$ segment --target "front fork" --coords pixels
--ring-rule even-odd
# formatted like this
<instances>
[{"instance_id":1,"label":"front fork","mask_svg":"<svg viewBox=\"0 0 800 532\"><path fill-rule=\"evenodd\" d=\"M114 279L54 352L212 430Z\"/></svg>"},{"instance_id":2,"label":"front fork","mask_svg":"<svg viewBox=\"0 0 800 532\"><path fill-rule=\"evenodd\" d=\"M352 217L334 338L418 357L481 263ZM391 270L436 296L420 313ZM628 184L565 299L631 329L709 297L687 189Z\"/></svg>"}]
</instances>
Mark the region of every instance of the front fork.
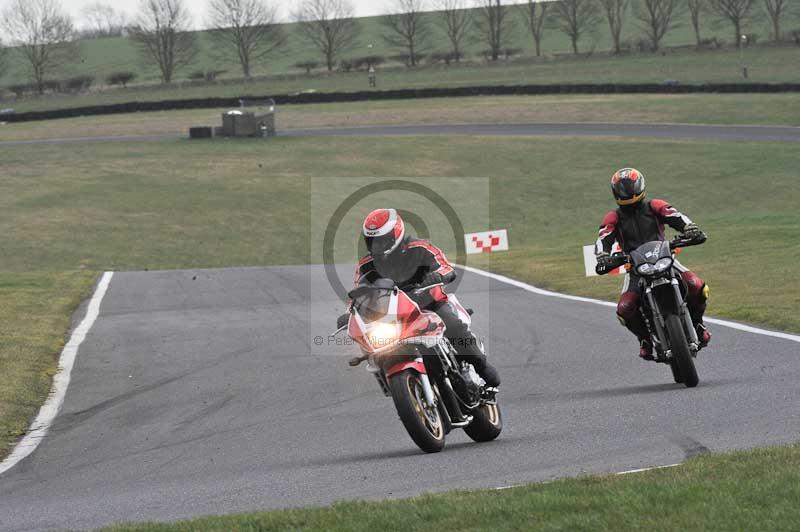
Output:
<instances>
[{"instance_id":1,"label":"front fork","mask_svg":"<svg viewBox=\"0 0 800 532\"><path fill-rule=\"evenodd\" d=\"M655 330L655 334L664 351L668 350L668 344L665 332L665 321L654 295L651 287L649 285L645 290L645 296L652 313L653 319L653 323Z\"/></svg>"},{"instance_id":2,"label":"front fork","mask_svg":"<svg viewBox=\"0 0 800 532\"><path fill-rule=\"evenodd\" d=\"M679 283L677 279L673 278L670 282L675 300L675 307L682 318L692 352L697 352L698 342L698 336L692 320L688 305L682 295ZM656 335L659 341L666 351L668 345L667 338L665 331L665 320L660 308L653 293L652 287L648 286L645 290L645 296L652 311Z\"/></svg>"},{"instance_id":3,"label":"front fork","mask_svg":"<svg viewBox=\"0 0 800 532\"><path fill-rule=\"evenodd\" d=\"M685 328L687 332L687 336L689 340L691 350L695 353L698 349L699 340L688 306L688 304L681 294L679 283L677 279L673 278L671 282L675 295L677 307L683 318Z\"/></svg>"}]
</instances>

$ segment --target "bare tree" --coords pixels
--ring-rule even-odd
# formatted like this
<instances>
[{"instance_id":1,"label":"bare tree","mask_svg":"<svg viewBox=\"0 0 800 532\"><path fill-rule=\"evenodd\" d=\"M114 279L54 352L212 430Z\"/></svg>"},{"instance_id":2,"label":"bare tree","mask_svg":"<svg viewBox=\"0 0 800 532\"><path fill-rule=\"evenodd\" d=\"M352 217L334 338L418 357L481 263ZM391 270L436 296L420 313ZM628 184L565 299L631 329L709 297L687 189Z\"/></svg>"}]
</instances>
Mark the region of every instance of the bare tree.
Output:
<instances>
[{"instance_id":1,"label":"bare tree","mask_svg":"<svg viewBox=\"0 0 800 532\"><path fill-rule=\"evenodd\" d=\"M56 0L13 0L3 13L3 26L12 43L27 62L31 81L34 85L38 94L42 94L45 89L45 78L56 68L75 59L80 53L80 48L75 39L76 34L71 20L62 10Z\"/></svg>"},{"instance_id":2,"label":"bare tree","mask_svg":"<svg viewBox=\"0 0 800 532\"><path fill-rule=\"evenodd\" d=\"M710 6L712 10L722 17L730 21L734 28L734 42L738 48L742 46L741 38L742 34L742 24L748 16L756 0L710 0Z\"/></svg>"},{"instance_id":3,"label":"bare tree","mask_svg":"<svg viewBox=\"0 0 800 532\"><path fill-rule=\"evenodd\" d=\"M764 0L764 5L773 27L773 34L775 41L781 41L781 30L780 32L781 17L785 15L788 10L788 0Z\"/></svg>"},{"instance_id":4,"label":"bare tree","mask_svg":"<svg viewBox=\"0 0 800 532\"><path fill-rule=\"evenodd\" d=\"M166 84L171 82L177 70L192 63L198 52L198 46L195 34L190 31L191 17L182 0L142 0L140 12L130 30L132 40L139 45L141 53L145 60L156 64L160 73L161 81Z\"/></svg>"},{"instance_id":5,"label":"bare tree","mask_svg":"<svg viewBox=\"0 0 800 532\"><path fill-rule=\"evenodd\" d=\"M538 58L541 54L541 42L543 37L548 8L550 4L546 2L542 2L535 0L528 0L527 4L518 6L523 13L526 25L532 36L535 44L536 55Z\"/></svg>"},{"instance_id":6,"label":"bare tree","mask_svg":"<svg viewBox=\"0 0 800 532\"><path fill-rule=\"evenodd\" d=\"M489 47L488 51L492 61L496 61L502 53L505 45L513 29L512 21L508 18L509 10L507 6L503 6L501 0L480 0L478 5L474 24L479 34Z\"/></svg>"},{"instance_id":7,"label":"bare tree","mask_svg":"<svg viewBox=\"0 0 800 532\"><path fill-rule=\"evenodd\" d=\"M694 29L696 40L696 45L700 48L702 40L700 29L700 18L702 14L706 12L708 0L687 0L687 5L693 29Z\"/></svg>"},{"instance_id":8,"label":"bare tree","mask_svg":"<svg viewBox=\"0 0 800 532\"><path fill-rule=\"evenodd\" d=\"M627 12L629 4L629 0L600 0L603 7L609 27L613 43L615 55L621 53L621 40L622 28Z\"/></svg>"},{"instance_id":9,"label":"bare tree","mask_svg":"<svg viewBox=\"0 0 800 532\"><path fill-rule=\"evenodd\" d=\"M304 37L314 45L324 57L328 71L332 71L337 60L343 53L353 48L357 42L361 27L354 17L354 8L348 0L304 0L293 17L299 22L299 28Z\"/></svg>"},{"instance_id":10,"label":"bare tree","mask_svg":"<svg viewBox=\"0 0 800 532\"><path fill-rule=\"evenodd\" d=\"M382 25L388 29L389 33L383 36L384 40L391 46L404 49L408 58L408 65L417 66L420 54L427 43L430 33L428 20L422 11L423 7L423 0L394 0L392 7L394 12L381 18Z\"/></svg>"},{"instance_id":11,"label":"bare tree","mask_svg":"<svg viewBox=\"0 0 800 532\"><path fill-rule=\"evenodd\" d=\"M598 6L594 0L560 0L552 4L553 16L552 20L555 28L560 30L570 38L574 54L579 54L579 49L578 44L581 37L586 33L591 31L602 19Z\"/></svg>"},{"instance_id":12,"label":"bare tree","mask_svg":"<svg viewBox=\"0 0 800 532\"><path fill-rule=\"evenodd\" d=\"M7 55L8 55L7 50L3 44L2 40L0 40L0 80L5 73L6 69Z\"/></svg>"},{"instance_id":13,"label":"bare tree","mask_svg":"<svg viewBox=\"0 0 800 532\"><path fill-rule=\"evenodd\" d=\"M95 38L102 37L121 36L127 23L124 13L117 11L110 5L100 2L96 2L86 6L82 11L83 16L89 25L89 35Z\"/></svg>"},{"instance_id":14,"label":"bare tree","mask_svg":"<svg viewBox=\"0 0 800 532\"><path fill-rule=\"evenodd\" d=\"M667 33L678 25L678 16L680 15L682 6L681 0L641 0L636 6L636 18L642 22L648 38L650 42L651 50L654 52L658 51L662 40Z\"/></svg>"},{"instance_id":15,"label":"bare tree","mask_svg":"<svg viewBox=\"0 0 800 532\"><path fill-rule=\"evenodd\" d=\"M446 34L451 44L451 52L454 59L458 62L463 55L463 44L467 37L472 24L474 11L467 8L466 0L440 0L437 4L439 11L436 21L438 25Z\"/></svg>"},{"instance_id":16,"label":"bare tree","mask_svg":"<svg viewBox=\"0 0 800 532\"><path fill-rule=\"evenodd\" d=\"M211 0L209 7L212 31L211 36L225 53L233 52L238 59L245 77L250 78L254 63L261 61L282 47L286 42L286 35L278 23L277 7L264 0Z\"/></svg>"}]
</instances>

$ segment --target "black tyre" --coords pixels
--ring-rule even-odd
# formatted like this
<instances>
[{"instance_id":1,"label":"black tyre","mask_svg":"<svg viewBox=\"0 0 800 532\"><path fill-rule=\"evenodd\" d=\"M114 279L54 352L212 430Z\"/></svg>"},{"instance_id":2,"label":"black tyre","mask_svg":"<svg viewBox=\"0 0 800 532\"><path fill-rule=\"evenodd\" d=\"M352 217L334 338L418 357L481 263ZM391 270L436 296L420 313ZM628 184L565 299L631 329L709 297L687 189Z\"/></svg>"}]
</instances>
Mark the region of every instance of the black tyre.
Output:
<instances>
[{"instance_id":1,"label":"black tyre","mask_svg":"<svg viewBox=\"0 0 800 532\"><path fill-rule=\"evenodd\" d=\"M674 380L677 383L683 383L683 376L682 376L678 365L674 357L670 363L670 368L671 368Z\"/></svg>"},{"instance_id":2,"label":"black tyre","mask_svg":"<svg viewBox=\"0 0 800 532\"><path fill-rule=\"evenodd\" d=\"M473 421L464 428L465 433L472 439L477 442L487 442L496 439L501 433L503 426L502 415L498 404L491 405L485 404L473 412Z\"/></svg>"},{"instance_id":3,"label":"black tyre","mask_svg":"<svg viewBox=\"0 0 800 532\"><path fill-rule=\"evenodd\" d=\"M669 336L671 345L672 353L674 359L673 364L677 364L677 373L682 380L680 381L676 378L676 382L682 382L687 387L691 388L697 386L699 380L686 337L681 319L676 315L669 315L666 320L666 326Z\"/></svg>"},{"instance_id":4,"label":"black tyre","mask_svg":"<svg viewBox=\"0 0 800 532\"><path fill-rule=\"evenodd\" d=\"M393 399L399 416L404 426L412 439L424 452L433 453L441 451L445 444L445 426L439 410L435 405L431 408L426 407L422 383L418 373L411 370L406 370L391 377L390 384Z\"/></svg>"}]
</instances>

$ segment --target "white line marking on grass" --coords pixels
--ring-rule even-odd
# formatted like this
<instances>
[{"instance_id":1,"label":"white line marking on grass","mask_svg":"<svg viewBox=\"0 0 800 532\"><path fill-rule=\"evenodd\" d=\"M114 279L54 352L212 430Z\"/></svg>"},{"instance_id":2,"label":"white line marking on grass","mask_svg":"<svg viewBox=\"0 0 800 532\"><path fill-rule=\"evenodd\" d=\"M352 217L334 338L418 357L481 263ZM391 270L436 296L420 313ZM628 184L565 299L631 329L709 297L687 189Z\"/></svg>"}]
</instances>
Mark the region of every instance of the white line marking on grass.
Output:
<instances>
[{"instance_id":1,"label":"white line marking on grass","mask_svg":"<svg viewBox=\"0 0 800 532\"><path fill-rule=\"evenodd\" d=\"M645 468L637 469L616 473L616 475L623 475L632 474L650 471L675 467L682 465L681 463L675 463L677 464L672 464Z\"/></svg>"},{"instance_id":2,"label":"white line marking on grass","mask_svg":"<svg viewBox=\"0 0 800 532\"><path fill-rule=\"evenodd\" d=\"M25 436L15 447L11 454L0 464L0 475L11 469L34 451L45 437L52 423L62 406L71 377L71 373L78 350L99 314L100 306L114 273L105 271L90 301L85 317L73 332L69 340L63 349L59 360L58 371L54 377L51 392Z\"/></svg>"},{"instance_id":3,"label":"white line marking on grass","mask_svg":"<svg viewBox=\"0 0 800 532\"><path fill-rule=\"evenodd\" d=\"M522 289L529 292L539 295L611 307L616 307L616 303L588 298L564 294L541 289L528 284L508 277L467 266L458 266L466 271L502 282ZM706 322L754 334L782 339L800 343L800 336L781 332L767 330L747 325L714 318L705 318Z\"/></svg>"}]
</instances>

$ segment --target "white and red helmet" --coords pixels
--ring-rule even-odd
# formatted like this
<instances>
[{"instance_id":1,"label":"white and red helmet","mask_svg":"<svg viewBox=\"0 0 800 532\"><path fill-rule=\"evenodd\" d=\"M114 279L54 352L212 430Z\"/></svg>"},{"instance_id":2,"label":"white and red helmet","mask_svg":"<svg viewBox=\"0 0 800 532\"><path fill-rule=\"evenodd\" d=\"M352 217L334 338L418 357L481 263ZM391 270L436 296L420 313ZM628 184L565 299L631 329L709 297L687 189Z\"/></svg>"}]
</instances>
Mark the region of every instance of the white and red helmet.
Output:
<instances>
[{"instance_id":1,"label":"white and red helmet","mask_svg":"<svg viewBox=\"0 0 800 532\"><path fill-rule=\"evenodd\" d=\"M375 209L366 218L363 224L362 231L368 251L374 256L389 255L398 248L405 236L405 230L404 223L402 219L395 209Z\"/></svg>"}]
</instances>

